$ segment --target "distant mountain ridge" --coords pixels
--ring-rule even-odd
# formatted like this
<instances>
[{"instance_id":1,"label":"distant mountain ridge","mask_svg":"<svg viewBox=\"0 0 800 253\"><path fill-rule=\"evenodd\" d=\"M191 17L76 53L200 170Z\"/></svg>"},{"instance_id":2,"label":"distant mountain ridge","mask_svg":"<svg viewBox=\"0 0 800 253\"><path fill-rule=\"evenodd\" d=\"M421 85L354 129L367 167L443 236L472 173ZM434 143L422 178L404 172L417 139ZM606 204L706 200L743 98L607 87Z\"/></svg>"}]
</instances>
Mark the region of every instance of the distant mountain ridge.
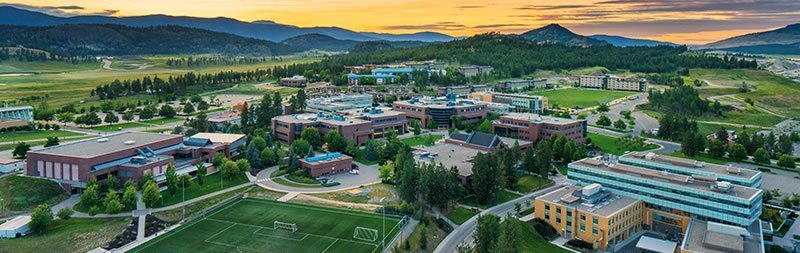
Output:
<instances>
[{"instance_id":1,"label":"distant mountain ridge","mask_svg":"<svg viewBox=\"0 0 800 253\"><path fill-rule=\"evenodd\" d=\"M650 47L655 46L679 46L673 43L653 40L631 38L620 36L610 35L598 34L587 36L590 38L603 41L610 43L615 46L623 47L634 46L646 46Z\"/></svg>"},{"instance_id":2,"label":"distant mountain ridge","mask_svg":"<svg viewBox=\"0 0 800 253\"><path fill-rule=\"evenodd\" d=\"M116 17L93 15L66 17L58 17L39 12L25 10L9 6L0 6L0 24L7 25L42 26L49 26L65 24L115 24L139 27L167 25L175 25L228 33L246 37L278 42L293 37L306 34L320 34L327 35L340 40L368 41L373 40L384 40L397 41L416 40L428 42L436 42L452 40L452 36L433 32L425 32L409 34L389 34L351 31L347 29L336 27L300 27L276 23L272 21L262 21L246 22L224 17L210 18L204 18L184 16L154 15L123 17Z\"/></svg>"},{"instance_id":3,"label":"distant mountain ridge","mask_svg":"<svg viewBox=\"0 0 800 253\"><path fill-rule=\"evenodd\" d=\"M379 42L384 43L392 48L399 48L414 47L429 44L428 42L416 41L395 41L381 40L367 41L343 40L337 39L327 35L319 34L306 34L297 36L281 41L282 44L293 47L299 48L305 50L316 49L332 51L347 51L360 43Z\"/></svg>"},{"instance_id":4,"label":"distant mountain ridge","mask_svg":"<svg viewBox=\"0 0 800 253\"><path fill-rule=\"evenodd\" d=\"M576 34L573 32L557 24L551 24L540 28L534 29L519 35L521 37L539 43L557 43L569 46L598 46L607 45L610 43Z\"/></svg>"},{"instance_id":5,"label":"distant mountain ridge","mask_svg":"<svg viewBox=\"0 0 800 253\"><path fill-rule=\"evenodd\" d=\"M704 49L717 49L735 51L733 50L747 49L753 52L759 51L757 46L763 49L775 48L779 45L790 45L800 43L800 23L792 24L785 27L773 30L762 32L748 34L734 37L715 42L700 46L697 48ZM796 51L793 53L800 53L800 51Z\"/></svg>"},{"instance_id":6,"label":"distant mountain ridge","mask_svg":"<svg viewBox=\"0 0 800 253\"><path fill-rule=\"evenodd\" d=\"M297 52L304 51L302 48L269 41L243 37L230 34L180 26L160 26L134 27L111 24L71 24L55 26L18 26L0 25L0 46L21 46L43 50L65 56L100 56L186 54L252 55L257 56L263 56L284 55Z\"/></svg>"}]
</instances>

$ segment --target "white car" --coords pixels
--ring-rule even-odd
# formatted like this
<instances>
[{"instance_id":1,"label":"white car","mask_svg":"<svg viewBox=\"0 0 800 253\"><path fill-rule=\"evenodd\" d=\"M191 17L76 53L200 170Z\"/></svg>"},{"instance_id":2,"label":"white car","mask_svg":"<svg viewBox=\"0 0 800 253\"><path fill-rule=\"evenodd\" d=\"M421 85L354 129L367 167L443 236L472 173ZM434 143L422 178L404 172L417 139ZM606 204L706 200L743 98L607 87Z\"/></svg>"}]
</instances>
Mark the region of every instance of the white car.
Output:
<instances>
[{"instance_id":1,"label":"white car","mask_svg":"<svg viewBox=\"0 0 800 253\"><path fill-rule=\"evenodd\" d=\"M359 175L360 173L360 171L358 170L353 170L349 171L349 173L355 175Z\"/></svg>"}]
</instances>

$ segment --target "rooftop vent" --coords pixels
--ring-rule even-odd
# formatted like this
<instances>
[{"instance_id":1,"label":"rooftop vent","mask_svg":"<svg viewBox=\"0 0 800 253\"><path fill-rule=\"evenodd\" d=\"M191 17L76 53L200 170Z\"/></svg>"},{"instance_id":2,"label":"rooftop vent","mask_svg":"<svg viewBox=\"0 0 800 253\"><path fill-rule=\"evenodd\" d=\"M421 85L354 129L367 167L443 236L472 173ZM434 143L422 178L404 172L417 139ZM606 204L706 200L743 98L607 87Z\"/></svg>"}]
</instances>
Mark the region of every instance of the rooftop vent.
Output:
<instances>
[{"instance_id":1,"label":"rooftop vent","mask_svg":"<svg viewBox=\"0 0 800 253\"><path fill-rule=\"evenodd\" d=\"M738 175L742 173L742 172L741 168L735 167L729 165L728 167L727 165L726 171L730 174Z\"/></svg>"},{"instance_id":2,"label":"rooftop vent","mask_svg":"<svg viewBox=\"0 0 800 253\"><path fill-rule=\"evenodd\" d=\"M730 182L720 181L715 184L711 186L712 190L719 192L727 193L732 191L733 190L733 186Z\"/></svg>"},{"instance_id":3,"label":"rooftop vent","mask_svg":"<svg viewBox=\"0 0 800 253\"><path fill-rule=\"evenodd\" d=\"M123 143L126 145L132 145L136 143L136 141L132 140L128 140Z\"/></svg>"},{"instance_id":4,"label":"rooftop vent","mask_svg":"<svg viewBox=\"0 0 800 253\"><path fill-rule=\"evenodd\" d=\"M101 138L97 140L97 142L102 143L103 143L108 141L108 138Z\"/></svg>"}]
</instances>

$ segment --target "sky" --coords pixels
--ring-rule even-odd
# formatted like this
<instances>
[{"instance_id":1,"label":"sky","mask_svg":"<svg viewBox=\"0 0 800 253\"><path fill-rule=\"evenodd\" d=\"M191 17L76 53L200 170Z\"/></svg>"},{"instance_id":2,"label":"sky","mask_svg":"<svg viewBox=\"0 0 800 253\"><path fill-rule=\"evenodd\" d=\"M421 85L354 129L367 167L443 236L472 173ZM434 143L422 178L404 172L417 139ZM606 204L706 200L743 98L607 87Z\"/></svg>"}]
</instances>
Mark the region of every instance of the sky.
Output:
<instances>
[{"instance_id":1,"label":"sky","mask_svg":"<svg viewBox=\"0 0 800 253\"><path fill-rule=\"evenodd\" d=\"M773 29L800 22L800 0L560 0L556 1L526 0L274 0L136 0L120 1L98 0L44 0L0 1L3 3L63 16L90 14L117 16L133 16L155 14L179 15L202 17L228 17L246 21L268 20L302 27L319 26L336 26L357 31L396 33L407 33L425 31L434 31L456 36L467 36L488 32L519 33L555 22L583 35L607 34L666 41L683 44L703 44L738 35Z\"/></svg>"}]
</instances>

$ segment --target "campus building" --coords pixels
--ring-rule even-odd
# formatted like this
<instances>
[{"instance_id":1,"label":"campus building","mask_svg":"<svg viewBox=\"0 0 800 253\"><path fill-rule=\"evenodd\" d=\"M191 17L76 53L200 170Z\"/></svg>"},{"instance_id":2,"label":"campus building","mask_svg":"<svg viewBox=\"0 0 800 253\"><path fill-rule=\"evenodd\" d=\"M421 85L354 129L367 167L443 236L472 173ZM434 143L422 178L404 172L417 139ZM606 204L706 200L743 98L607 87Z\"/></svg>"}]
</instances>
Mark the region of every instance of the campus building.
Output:
<instances>
[{"instance_id":1,"label":"campus building","mask_svg":"<svg viewBox=\"0 0 800 253\"><path fill-rule=\"evenodd\" d=\"M547 79L522 79L520 80L514 80L498 82L495 86L495 90L506 92L513 92L532 89L537 88L547 88Z\"/></svg>"},{"instance_id":2,"label":"campus building","mask_svg":"<svg viewBox=\"0 0 800 253\"><path fill-rule=\"evenodd\" d=\"M739 167L701 162L696 160L688 159L656 154L651 152L631 152L618 157L618 162L620 163L658 171L666 171L670 173L678 174L687 176L704 177L715 180L720 180L747 187L756 188L761 188L762 173L758 171L740 168Z\"/></svg>"},{"instance_id":3,"label":"campus building","mask_svg":"<svg viewBox=\"0 0 800 253\"><path fill-rule=\"evenodd\" d=\"M171 135L137 132L125 132L51 147L28 152L26 172L28 176L42 177L54 180L73 193L78 192L80 188L85 188L88 181L93 178L99 181L103 181L111 175L123 181L133 179L138 179L148 173L157 177L163 175L170 164L174 166L179 174L184 174L196 171L195 165L199 161L209 164L217 154L223 154L228 157L237 151L231 146L243 142L244 135L235 135L231 134L225 138L226 142L215 142L201 134L187 138L177 135ZM210 168L208 172L215 172L216 168Z\"/></svg>"},{"instance_id":4,"label":"campus building","mask_svg":"<svg viewBox=\"0 0 800 253\"><path fill-rule=\"evenodd\" d=\"M563 136L578 143L583 143L587 137L587 124L586 120L577 120L554 117L528 113L509 113L492 122L493 130L496 135L516 138L523 140L535 142L540 139L548 140L556 136Z\"/></svg>"},{"instance_id":5,"label":"campus building","mask_svg":"<svg viewBox=\"0 0 800 253\"><path fill-rule=\"evenodd\" d=\"M376 84L396 83L400 75L406 75L410 80L413 73L415 69L409 68L376 68L371 71L371 74L364 74L348 73L347 76L348 84L353 85L360 84L361 80L368 79L374 79Z\"/></svg>"},{"instance_id":6,"label":"campus building","mask_svg":"<svg viewBox=\"0 0 800 253\"><path fill-rule=\"evenodd\" d=\"M407 122L405 113L373 108L369 108L360 112L348 111L349 115L328 113L318 113L314 114L310 113L278 116L272 119L272 128L273 134L276 139L285 143L290 143L297 139L299 139L303 129L310 127L316 128L322 136L332 130L336 130L346 138L360 145L372 138L382 137L386 131L393 129L399 134L404 134L407 129Z\"/></svg>"},{"instance_id":7,"label":"campus building","mask_svg":"<svg viewBox=\"0 0 800 253\"><path fill-rule=\"evenodd\" d=\"M420 163L442 164L447 168L455 167L459 173L459 178L464 185L469 186L471 182L470 179L472 175L472 162L477 154L490 152L500 146L511 147L518 143L521 151L532 147L532 142L502 137L495 135L474 131L470 133L454 132L443 141L431 146L427 146L413 147L415 160Z\"/></svg>"},{"instance_id":8,"label":"campus building","mask_svg":"<svg viewBox=\"0 0 800 253\"><path fill-rule=\"evenodd\" d=\"M452 94L445 98L415 98L405 101L395 101L393 104L393 110L406 113L407 118L418 120L423 127L430 126L434 126L438 128L448 128L452 126L452 119L455 117L460 117L463 124L479 123L486 117L488 112L487 105L482 103L478 103L468 100L458 100Z\"/></svg>"},{"instance_id":9,"label":"campus building","mask_svg":"<svg viewBox=\"0 0 800 253\"><path fill-rule=\"evenodd\" d=\"M579 86L583 88L587 88L607 90L613 90L636 91L642 92L646 91L648 87L646 79L628 79L619 77L612 75L583 75L579 77Z\"/></svg>"},{"instance_id":10,"label":"campus building","mask_svg":"<svg viewBox=\"0 0 800 253\"><path fill-rule=\"evenodd\" d=\"M341 174L349 172L352 168L352 164L353 160L352 157L347 156L337 152L335 153L330 153L306 158L300 160L301 166L303 169L307 170L308 174L313 177L326 176L330 176L334 174Z\"/></svg>"},{"instance_id":11,"label":"campus building","mask_svg":"<svg viewBox=\"0 0 800 253\"><path fill-rule=\"evenodd\" d=\"M721 171L713 168L697 167L692 172L688 166L678 166L670 160L667 164L650 160L641 160L637 153L619 158L611 156L584 159L570 163L568 167L568 181L575 187L594 187L598 185L610 193L642 201L644 208L621 208L630 211L627 218L623 217L624 223L628 228L624 234L613 226L604 229L603 224L614 225L618 220L596 223L600 226L597 233L589 235L577 233L574 225L569 234L565 233L566 220L571 220L571 225L580 224L581 210L567 217L566 212L574 212L577 207L569 197L546 195L536 199L536 217L545 218L545 214L551 215L546 221L558 229L563 229L562 234L571 239L580 239L591 243L597 248L610 251L619 251L630 240L640 240L636 247L646 248L674 243L673 249L659 252L674 252L678 246L681 252L763 252L763 242L759 217L762 211L762 189L734 184L721 176L732 174L752 178L752 185L760 185L758 172L750 171L741 168ZM587 205L592 208L584 211L596 214L610 205L614 206L619 199ZM562 215L554 215L553 209L561 209ZM645 232L650 236L645 239L637 237ZM560 224L556 217L563 219Z\"/></svg>"},{"instance_id":12,"label":"campus building","mask_svg":"<svg viewBox=\"0 0 800 253\"><path fill-rule=\"evenodd\" d=\"M493 67L489 66L481 66L474 65L470 66L466 66L458 67L457 70L458 72L466 77L470 77L480 75L485 75L489 74L494 70Z\"/></svg>"},{"instance_id":13,"label":"campus building","mask_svg":"<svg viewBox=\"0 0 800 253\"><path fill-rule=\"evenodd\" d=\"M34 111L33 107L29 106L21 106L17 107L0 107L0 129L14 127L27 126L34 121L33 115Z\"/></svg>"},{"instance_id":14,"label":"campus building","mask_svg":"<svg viewBox=\"0 0 800 253\"><path fill-rule=\"evenodd\" d=\"M467 97L470 93L477 92L490 92L492 89L491 85L465 85L463 86L459 86L439 87L438 92L439 96L445 96L449 94L454 94L458 97Z\"/></svg>"},{"instance_id":15,"label":"campus building","mask_svg":"<svg viewBox=\"0 0 800 253\"><path fill-rule=\"evenodd\" d=\"M350 95L342 95L336 96L315 98L306 100L307 105L306 110L312 112L328 112L328 113L359 108L363 108L372 106L373 99L373 95L355 94Z\"/></svg>"},{"instance_id":16,"label":"campus building","mask_svg":"<svg viewBox=\"0 0 800 253\"><path fill-rule=\"evenodd\" d=\"M468 98L473 100L487 102L491 102L505 104L512 106L514 112L524 112L542 114L548 103L546 97L540 96L535 96L519 94L512 94L492 92L473 92L468 95Z\"/></svg>"},{"instance_id":17,"label":"campus building","mask_svg":"<svg viewBox=\"0 0 800 253\"><path fill-rule=\"evenodd\" d=\"M282 86L295 87L303 87L307 84L307 80L304 76L296 75L294 76L280 79L280 82Z\"/></svg>"}]
</instances>

